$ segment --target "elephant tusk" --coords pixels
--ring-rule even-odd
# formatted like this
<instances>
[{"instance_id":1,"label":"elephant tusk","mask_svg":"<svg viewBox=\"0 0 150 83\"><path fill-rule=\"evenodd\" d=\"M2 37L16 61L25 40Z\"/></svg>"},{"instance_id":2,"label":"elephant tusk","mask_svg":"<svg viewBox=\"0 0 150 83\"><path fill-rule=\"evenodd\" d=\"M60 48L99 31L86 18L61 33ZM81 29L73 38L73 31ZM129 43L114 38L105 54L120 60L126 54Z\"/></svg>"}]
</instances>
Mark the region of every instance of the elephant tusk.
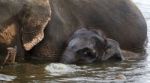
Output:
<instances>
[{"instance_id":1,"label":"elephant tusk","mask_svg":"<svg viewBox=\"0 0 150 83\"><path fill-rule=\"evenodd\" d=\"M15 60L17 52L17 47L16 46L14 47L8 47L7 50L8 51L3 63L3 65L8 64L14 64L15 62Z\"/></svg>"}]
</instances>

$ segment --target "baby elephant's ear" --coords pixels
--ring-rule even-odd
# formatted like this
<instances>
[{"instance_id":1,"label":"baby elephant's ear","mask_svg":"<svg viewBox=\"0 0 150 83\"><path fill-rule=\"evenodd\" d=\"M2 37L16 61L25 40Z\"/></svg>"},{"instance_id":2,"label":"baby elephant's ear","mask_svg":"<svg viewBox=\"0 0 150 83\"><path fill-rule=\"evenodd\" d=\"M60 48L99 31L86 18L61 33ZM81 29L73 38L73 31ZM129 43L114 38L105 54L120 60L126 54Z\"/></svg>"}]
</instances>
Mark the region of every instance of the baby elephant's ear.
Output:
<instances>
[{"instance_id":1,"label":"baby elephant's ear","mask_svg":"<svg viewBox=\"0 0 150 83\"><path fill-rule=\"evenodd\" d=\"M22 29L21 31L22 35L22 41L24 49L28 51L30 50L44 38L44 30L46 26L50 20L51 16L51 11L50 7L49 0L43 0L45 1L41 0L41 1L39 0L32 0L34 1L29 1L27 4L29 5L25 5L23 9L22 10L22 17L19 19L21 19ZM37 2L39 1L39 3ZM36 2L38 3L35 3Z\"/></svg>"},{"instance_id":2,"label":"baby elephant's ear","mask_svg":"<svg viewBox=\"0 0 150 83\"><path fill-rule=\"evenodd\" d=\"M106 45L105 52L102 57L101 60L104 61L110 59L120 60L124 60L123 54L122 53L118 42L112 39L107 38L106 41L107 42Z\"/></svg>"}]
</instances>

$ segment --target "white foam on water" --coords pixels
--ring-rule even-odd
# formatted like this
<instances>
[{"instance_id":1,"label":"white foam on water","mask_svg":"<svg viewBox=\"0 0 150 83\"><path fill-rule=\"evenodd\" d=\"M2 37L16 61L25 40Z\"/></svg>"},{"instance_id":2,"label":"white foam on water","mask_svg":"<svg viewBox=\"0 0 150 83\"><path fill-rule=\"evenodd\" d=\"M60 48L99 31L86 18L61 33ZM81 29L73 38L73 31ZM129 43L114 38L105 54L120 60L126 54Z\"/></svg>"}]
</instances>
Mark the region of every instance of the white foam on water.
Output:
<instances>
[{"instance_id":1,"label":"white foam on water","mask_svg":"<svg viewBox=\"0 0 150 83\"><path fill-rule=\"evenodd\" d=\"M60 63L52 63L48 65L45 67L45 70L51 75L58 76L64 74L72 73L78 71L79 70L79 66L73 65L68 65Z\"/></svg>"},{"instance_id":2,"label":"white foam on water","mask_svg":"<svg viewBox=\"0 0 150 83\"><path fill-rule=\"evenodd\" d=\"M150 5L149 0L141 0L143 1L139 0L132 0L135 2L146 5Z\"/></svg>"},{"instance_id":3,"label":"white foam on water","mask_svg":"<svg viewBox=\"0 0 150 83\"><path fill-rule=\"evenodd\" d=\"M12 81L17 78L17 76L13 76L2 74L0 74L0 81Z\"/></svg>"}]
</instances>

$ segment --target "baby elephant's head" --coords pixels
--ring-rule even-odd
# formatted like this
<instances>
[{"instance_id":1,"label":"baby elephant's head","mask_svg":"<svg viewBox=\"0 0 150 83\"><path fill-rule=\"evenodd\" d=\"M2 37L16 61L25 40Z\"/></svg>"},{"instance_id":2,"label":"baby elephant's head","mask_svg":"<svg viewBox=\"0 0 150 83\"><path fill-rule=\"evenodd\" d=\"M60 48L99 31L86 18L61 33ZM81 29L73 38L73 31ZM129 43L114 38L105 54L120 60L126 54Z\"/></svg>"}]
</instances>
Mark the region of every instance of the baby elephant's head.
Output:
<instances>
[{"instance_id":1,"label":"baby elephant's head","mask_svg":"<svg viewBox=\"0 0 150 83\"><path fill-rule=\"evenodd\" d=\"M113 56L120 57L118 58L122 59L122 55L120 51L119 45L114 40L112 43L112 40L105 38L101 31L92 30L88 30L88 29L83 28L78 30L73 34L73 35L69 41L69 42L65 50L61 59L61 62L64 63L90 63L94 62L107 60ZM112 44L114 43L115 45ZM112 50L111 48L112 46ZM110 52L112 53L109 53Z\"/></svg>"}]
</instances>

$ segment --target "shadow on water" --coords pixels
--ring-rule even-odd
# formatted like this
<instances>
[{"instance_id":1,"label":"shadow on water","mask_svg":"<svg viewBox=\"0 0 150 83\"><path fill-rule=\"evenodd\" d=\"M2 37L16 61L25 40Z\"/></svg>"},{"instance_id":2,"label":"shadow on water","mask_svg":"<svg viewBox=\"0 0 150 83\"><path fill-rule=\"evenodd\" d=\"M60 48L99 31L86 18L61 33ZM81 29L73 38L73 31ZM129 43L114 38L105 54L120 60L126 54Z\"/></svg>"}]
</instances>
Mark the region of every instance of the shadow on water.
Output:
<instances>
[{"instance_id":1,"label":"shadow on water","mask_svg":"<svg viewBox=\"0 0 150 83\"><path fill-rule=\"evenodd\" d=\"M143 79L144 81L144 83L149 83L150 81L150 57L149 55L146 59L137 61L133 60L120 62L107 62L99 64L79 65L67 65L55 63L49 64L35 64L25 63L7 66L1 67L0 70L0 80L6 80L4 81L0 81L1 82L11 81L11 83L60 83L64 82L79 83L86 83L84 82L93 83L117 83L128 83L132 82L137 83L143 83ZM143 13L147 21L148 27L148 37L150 37L150 4L149 0L132 0L135 1ZM148 43L147 50L148 56L150 53L150 43ZM118 75L123 78L119 78L117 77Z\"/></svg>"}]
</instances>

